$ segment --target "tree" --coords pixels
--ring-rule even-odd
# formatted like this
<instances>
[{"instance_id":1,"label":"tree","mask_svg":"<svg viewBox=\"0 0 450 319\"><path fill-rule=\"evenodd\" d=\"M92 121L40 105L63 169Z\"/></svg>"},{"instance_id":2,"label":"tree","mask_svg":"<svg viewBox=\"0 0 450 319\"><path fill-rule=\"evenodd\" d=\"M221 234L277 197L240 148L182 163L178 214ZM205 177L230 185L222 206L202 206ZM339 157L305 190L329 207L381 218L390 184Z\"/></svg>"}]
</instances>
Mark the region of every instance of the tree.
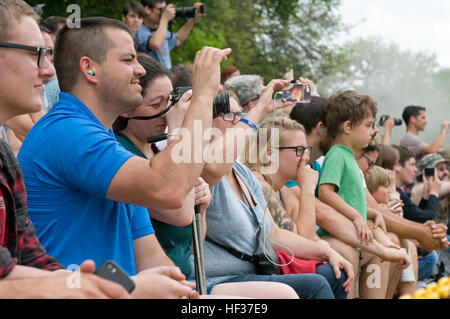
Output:
<instances>
[{"instance_id":1,"label":"tree","mask_svg":"<svg viewBox=\"0 0 450 319\"><path fill-rule=\"evenodd\" d=\"M450 82L450 70L446 69L442 70L439 66L434 55L429 55L421 53L415 53L408 50L402 50L395 44L383 42L380 38L374 37L366 39L358 39L345 45L345 60L336 72L320 79L318 85L323 96L329 96L333 93L340 90L353 89L360 93L370 95L378 104L378 116L386 114L400 118L404 107L411 105L418 105L426 107L429 124L424 133L424 141L431 142L439 134L441 120L450 118L448 103L450 96L448 89ZM393 130L393 142L398 143L405 130L405 126Z\"/></svg>"},{"instance_id":2,"label":"tree","mask_svg":"<svg viewBox=\"0 0 450 319\"><path fill-rule=\"evenodd\" d=\"M295 71L295 76L305 76L314 80L331 73L342 58L336 48L329 45L331 38L341 30L340 18L333 9L339 6L341 0L204 0L207 10L207 16L196 23L190 35L182 45L171 52L173 64L193 62L197 50L204 46L230 47L234 50L228 61L223 66L234 64L245 74L259 74L268 79L280 77L292 67ZM76 4L81 7L81 17L102 16L119 19L126 0L98 0L94 1L82 0L29 0L30 5L46 2L44 9L45 17L52 15L69 16L66 9L69 4ZM179 7L192 6L195 0L172 1ZM176 31L186 20L178 17L172 28Z\"/></svg>"}]
</instances>

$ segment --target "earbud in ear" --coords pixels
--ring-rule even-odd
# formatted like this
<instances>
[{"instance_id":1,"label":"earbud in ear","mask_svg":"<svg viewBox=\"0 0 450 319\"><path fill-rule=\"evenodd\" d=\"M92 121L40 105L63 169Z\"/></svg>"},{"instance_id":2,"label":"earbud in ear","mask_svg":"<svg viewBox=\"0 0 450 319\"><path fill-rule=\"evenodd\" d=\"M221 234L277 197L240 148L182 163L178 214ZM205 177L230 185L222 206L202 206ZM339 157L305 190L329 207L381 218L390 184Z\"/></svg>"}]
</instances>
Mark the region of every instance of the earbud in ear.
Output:
<instances>
[{"instance_id":1,"label":"earbud in ear","mask_svg":"<svg viewBox=\"0 0 450 319\"><path fill-rule=\"evenodd\" d=\"M347 124L346 129L346 130L350 130L350 128Z\"/></svg>"},{"instance_id":2,"label":"earbud in ear","mask_svg":"<svg viewBox=\"0 0 450 319\"><path fill-rule=\"evenodd\" d=\"M91 69L87 71L87 75L88 74L92 76L96 75L95 74L92 69Z\"/></svg>"},{"instance_id":3,"label":"earbud in ear","mask_svg":"<svg viewBox=\"0 0 450 319\"><path fill-rule=\"evenodd\" d=\"M270 154L271 159L272 158L275 158L275 154Z\"/></svg>"},{"instance_id":4,"label":"earbud in ear","mask_svg":"<svg viewBox=\"0 0 450 319\"><path fill-rule=\"evenodd\" d=\"M320 128L320 132L322 133L323 132L323 128Z\"/></svg>"}]
</instances>

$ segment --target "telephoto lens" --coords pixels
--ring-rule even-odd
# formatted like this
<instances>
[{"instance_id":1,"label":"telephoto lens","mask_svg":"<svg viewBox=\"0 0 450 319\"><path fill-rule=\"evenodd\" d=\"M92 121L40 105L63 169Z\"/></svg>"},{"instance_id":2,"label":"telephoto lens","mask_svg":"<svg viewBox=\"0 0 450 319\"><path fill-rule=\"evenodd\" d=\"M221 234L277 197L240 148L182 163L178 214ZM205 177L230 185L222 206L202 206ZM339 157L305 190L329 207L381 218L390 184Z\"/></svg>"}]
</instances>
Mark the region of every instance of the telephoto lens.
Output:
<instances>
[{"instance_id":1,"label":"telephoto lens","mask_svg":"<svg viewBox=\"0 0 450 319\"><path fill-rule=\"evenodd\" d=\"M188 7L181 7L179 8L175 7L176 11L176 18L180 17L181 18L194 18L195 16L196 11L196 7L192 6ZM206 9L204 4L203 3L200 7L199 5L199 13L206 13Z\"/></svg>"},{"instance_id":2,"label":"telephoto lens","mask_svg":"<svg viewBox=\"0 0 450 319\"><path fill-rule=\"evenodd\" d=\"M380 119L379 124L381 126L385 125L383 124L391 117L388 115L382 115ZM397 126L401 126L403 123L402 119L398 118L394 118L394 125Z\"/></svg>"},{"instance_id":3,"label":"telephoto lens","mask_svg":"<svg viewBox=\"0 0 450 319\"><path fill-rule=\"evenodd\" d=\"M196 8L192 6L193 7L186 7L176 8L176 18L180 17L181 18L194 18L195 16Z\"/></svg>"},{"instance_id":4,"label":"telephoto lens","mask_svg":"<svg viewBox=\"0 0 450 319\"><path fill-rule=\"evenodd\" d=\"M217 118L220 114L224 113L229 113L230 111L229 94L226 92L220 92L215 98L213 102L213 118Z\"/></svg>"}]
</instances>

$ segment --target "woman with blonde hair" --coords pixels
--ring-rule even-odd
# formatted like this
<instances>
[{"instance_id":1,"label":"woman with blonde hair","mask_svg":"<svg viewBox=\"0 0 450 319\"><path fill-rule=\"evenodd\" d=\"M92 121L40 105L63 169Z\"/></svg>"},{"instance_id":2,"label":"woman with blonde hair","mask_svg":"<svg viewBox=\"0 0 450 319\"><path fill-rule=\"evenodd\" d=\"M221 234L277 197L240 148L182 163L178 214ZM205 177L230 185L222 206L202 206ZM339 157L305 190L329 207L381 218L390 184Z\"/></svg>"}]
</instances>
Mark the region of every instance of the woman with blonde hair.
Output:
<instances>
[{"instance_id":1,"label":"woman with blonde hair","mask_svg":"<svg viewBox=\"0 0 450 319\"><path fill-rule=\"evenodd\" d=\"M318 173L308 165L311 148L307 145L305 129L300 123L281 115L267 117L258 127L258 133L247 144L243 161L252 171L259 182L269 209L275 223L282 229L290 231L304 238L314 241L323 246L332 249L326 242L321 240L316 234L315 201L315 190L318 180ZM279 267L282 273L289 273L298 271L300 273L319 273L331 281L334 275L330 273L331 268L323 263L295 258L281 251L276 251L280 261L290 264ZM285 186L289 180L295 180L301 190L298 196ZM351 285L345 285L345 292L349 291Z\"/></svg>"},{"instance_id":2,"label":"woman with blonde hair","mask_svg":"<svg viewBox=\"0 0 450 319\"><path fill-rule=\"evenodd\" d=\"M292 231L311 240L317 239L315 233L315 216L314 193L318 180L318 173L309 167L308 162L311 149L306 142L305 130L302 124L283 116L267 117L259 126L258 134L247 145L244 163L251 169L260 182L272 216L279 227ZM284 186L289 179L295 179L302 190L298 199L288 188Z\"/></svg>"}]
</instances>

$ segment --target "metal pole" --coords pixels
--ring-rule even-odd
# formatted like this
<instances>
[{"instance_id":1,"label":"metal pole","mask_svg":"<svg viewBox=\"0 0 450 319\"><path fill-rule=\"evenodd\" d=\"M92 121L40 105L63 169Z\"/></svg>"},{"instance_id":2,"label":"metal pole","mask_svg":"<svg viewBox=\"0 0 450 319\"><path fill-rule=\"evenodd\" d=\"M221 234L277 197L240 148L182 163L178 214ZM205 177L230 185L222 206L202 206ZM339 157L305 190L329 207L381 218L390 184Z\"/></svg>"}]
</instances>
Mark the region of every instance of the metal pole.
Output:
<instances>
[{"instance_id":1,"label":"metal pole","mask_svg":"<svg viewBox=\"0 0 450 319\"><path fill-rule=\"evenodd\" d=\"M194 258L194 262L196 281L196 286L198 291L200 295L207 295L206 284L206 276L204 264L203 247L202 229L201 226L202 224L200 210L200 205L195 205L194 217L193 224L193 238Z\"/></svg>"}]
</instances>

